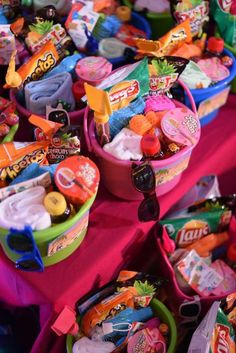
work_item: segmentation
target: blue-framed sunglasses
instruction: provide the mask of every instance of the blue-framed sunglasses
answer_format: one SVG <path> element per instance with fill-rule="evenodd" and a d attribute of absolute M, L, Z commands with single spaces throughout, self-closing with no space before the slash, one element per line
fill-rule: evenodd
<path fill-rule="evenodd" d="M 41 272 L 44 270 L 44 266 L 42 258 L 34 239 L 32 229 L 30 226 L 25 226 L 24 230 L 19 230 L 11 228 L 9 232 L 6 237 L 6 241 L 9 248 L 16 253 L 22 255 L 15 263 L 15 267 L 21 270 L 26 271 L 37 272 Z"/>

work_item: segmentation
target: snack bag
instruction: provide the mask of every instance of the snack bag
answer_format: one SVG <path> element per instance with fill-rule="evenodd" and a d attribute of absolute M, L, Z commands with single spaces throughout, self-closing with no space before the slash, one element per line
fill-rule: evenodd
<path fill-rule="evenodd" d="M 192 43 L 192 38 L 189 19 L 186 20 L 175 27 L 157 41 L 148 40 L 140 39 L 136 39 L 136 45 L 138 49 L 137 52 L 141 55 L 147 55 L 156 57 L 160 57 L 170 55 L 178 49 L 185 43 Z"/>
<path fill-rule="evenodd" d="M 35 22 L 28 26 L 29 27 L 29 31 L 25 39 L 26 44 L 31 53 L 34 53 L 41 49 L 47 42 L 51 41 L 55 46 L 57 50 L 61 57 L 64 56 L 63 51 L 65 49 L 73 44 L 71 39 L 68 35 L 64 27 L 59 23 L 54 24 L 53 21 L 44 20 L 37 17 Z M 76 49 L 74 46 L 74 50 Z"/>
<path fill-rule="evenodd" d="M 70 126 L 66 126 L 61 128 L 52 138 L 49 145 L 47 155 L 47 159 L 49 163 L 49 164 L 53 164 L 58 163 L 65 159 L 66 158 L 71 156 L 80 154 L 80 138 L 79 140 L 80 132 L 80 127 L 71 125 Z"/>
<path fill-rule="evenodd" d="M 135 99 L 139 97 L 147 95 L 149 92 L 149 78 L 148 61 L 146 57 L 144 59 L 134 64 L 130 65 L 120 68 L 103 80 L 103 82 L 96 87 L 106 91 L 109 93 L 110 103 L 113 110 L 117 110 L 122 108 L 128 105 Z M 86 97 L 82 97 L 82 101 L 86 101 Z"/>
<path fill-rule="evenodd" d="M 228 210 L 216 209 L 214 211 L 204 212 L 200 212 L 196 214 L 189 214 L 182 218 L 168 219 L 161 220 L 160 222 L 166 229 L 169 235 L 175 242 L 177 246 L 182 248 L 187 246 L 191 244 L 205 236 L 211 233 L 217 233 L 221 231 L 226 230 L 229 224 L 232 215 L 230 212 L 230 217 L 228 217 Z"/>
<path fill-rule="evenodd" d="M 88 336 L 95 325 L 102 323 L 105 320 L 113 317 L 121 311 L 129 307 L 134 308 L 133 294 L 127 290 L 125 291 L 116 293 L 106 298 L 99 303 L 95 305 L 85 313 L 85 314 L 82 318 L 82 331 Z"/>
<path fill-rule="evenodd" d="M 121 292 L 128 290 L 132 292 L 134 296 L 134 300 L 135 306 L 143 307 L 147 307 L 150 303 L 151 300 L 157 292 L 159 288 L 166 284 L 166 281 L 147 274 L 130 271 L 121 271 L 118 276 L 117 281 L 117 290 Z"/>
<path fill-rule="evenodd" d="M 20 142 L 11 142 L 5 143 L 0 145 L 0 182 L 5 183 L 8 179 L 12 180 L 24 169 L 31 163 L 37 163 L 41 165 L 47 163 L 46 157 L 47 151 L 49 144 L 49 139 L 45 141 L 24 143 Z M 29 121 L 33 124 L 40 127 L 44 132 L 47 136 L 51 136 L 63 125 L 56 123 L 49 121 L 34 115 L 30 116 Z"/>
<path fill-rule="evenodd" d="M 52 69 L 57 63 L 59 59 L 59 55 L 54 44 L 50 40 L 36 53 L 24 64 L 15 72 L 21 77 L 21 82 L 18 84 L 25 84 L 32 81 L 36 81 L 40 79 L 44 74 Z M 15 67 L 12 65 L 12 68 L 9 66 L 15 63 L 11 63 L 8 65 L 12 75 L 16 74 L 14 73 Z M 10 88 L 7 79 L 7 85 L 4 86 L 4 88 Z M 13 86 L 16 87 L 18 86 Z"/>
<path fill-rule="evenodd" d="M 209 1 L 197 0 L 171 0 L 171 12 L 173 17 L 178 24 L 188 19 L 190 20 L 191 32 L 193 37 L 197 36 L 200 37 L 205 30 L 206 24 L 209 20 Z"/>
<path fill-rule="evenodd" d="M 220 307 L 218 310 L 217 317 L 212 336 L 211 341 L 210 353 L 216 353 L 220 352 L 229 353 L 235 353 L 236 349 L 235 338 L 235 333 L 232 326 L 224 313 Z"/>
<path fill-rule="evenodd" d="M 233 0 L 225 1 L 215 0 L 211 0 L 211 14 L 215 21 L 217 25 L 217 28 L 221 37 L 222 37 L 227 44 L 233 47 L 236 47 L 236 28 L 235 3 Z"/>
<path fill-rule="evenodd" d="M 179 57 L 166 56 L 156 59 L 152 59 L 150 66 L 149 64 L 150 86 L 150 90 L 149 94 L 152 95 L 168 92 L 170 89 L 178 79 L 179 76 L 184 70 L 189 61 L 186 59 Z"/>
<path fill-rule="evenodd" d="M 42 141 L 49 140 L 49 144 L 47 154 L 47 159 L 50 164 L 55 164 L 60 162 L 66 158 L 71 156 L 80 154 L 80 141 L 81 131 L 80 126 L 74 125 L 70 125 L 70 119 L 68 114 L 66 110 L 59 104 L 56 109 L 49 106 L 46 107 L 46 118 L 51 121 L 61 124 L 62 127 L 55 133 L 53 137 L 46 135 L 38 126 L 34 131 L 35 139 L 38 141 Z"/>
<path fill-rule="evenodd" d="M 236 332 L 236 292 L 233 293 L 228 295 L 226 298 L 222 299 L 221 303 L 221 307 L 228 319 L 228 320 L 233 327 Z"/>
<path fill-rule="evenodd" d="M 92 10 L 91 10 L 89 5 L 84 5 L 80 3 L 73 4 L 70 12 L 68 16 L 65 24 L 66 28 L 72 39 L 75 45 L 79 49 L 85 48 L 88 39 L 85 33 L 85 26 L 87 26 L 88 32 L 92 32 L 99 18 L 99 14 Z"/>

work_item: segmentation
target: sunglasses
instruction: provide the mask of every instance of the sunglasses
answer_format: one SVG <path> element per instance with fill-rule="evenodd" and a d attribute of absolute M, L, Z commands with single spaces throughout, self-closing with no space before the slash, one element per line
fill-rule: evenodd
<path fill-rule="evenodd" d="M 155 221 L 159 219 L 160 211 L 160 207 L 158 199 L 156 195 L 156 182 L 155 173 L 150 163 L 149 162 L 145 162 L 141 164 L 132 163 L 131 171 L 131 175 L 132 181 L 134 187 L 138 192 L 143 193 L 144 199 L 139 206 L 138 211 L 138 219 L 142 222 Z"/>
<path fill-rule="evenodd" d="M 201 312 L 201 305 L 199 296 L 194 296 L 194 300 L 192 301 L 187 301 L 182 303 L 179 307 L 179 315 L 182 320 L 181 321 L 179 325 L 180 327 L 189 329 L 192 328 L 196 327 L 198 324 L 198 319 Z"/>
<path fill-rule="evenodd" d="M 15 263 L 15 267 L 19 269 L 24 271 L 41 272 L 44 270 L 44 266 L 42 258 L 37 246 L 33 237 L 32 230 L 30 226 L 25 226 L 24 230 L 9 229 L 10 231 L 6 237 L 6 241 L 9 248 L 16 253 L 22 255 Z"/>

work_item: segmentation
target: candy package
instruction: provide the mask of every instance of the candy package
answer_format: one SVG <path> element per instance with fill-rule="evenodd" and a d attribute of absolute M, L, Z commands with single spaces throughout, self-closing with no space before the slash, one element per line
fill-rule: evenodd
<path fill-rule="evenodd" d="M 84 49 L 88 40 L 88 39 L 85 33 L 85 26 L 87 26 L 87 31 L 92 32 L 99 18 L 99 14 L 92 10 L 91 10 L 89 5 L 84 5 L 81 3 L 75 3 L 72 7 L 68 17 L 65 24 L 66 28 L 72 39 L 75 45 L 79 49 Z"/>
<path fill-rule="evenodd" d="M 233 293 L 228 295 L 226 298 L 222 299 L 221 303 L 221 307 L 228 319 L 228 320 L 233 327 L 236 332 L 236 292 Z"/>
<path fill-rule="evenodd" d="M 47 153 L 47 159 L 50 164 L 60 163 L 64 159 L 73 155 L 78 155 L 80 152 L 80 136 L 81 132 L 79 126 L 75 126 L 71 125 L 70 126 L 66 126 L 59 129 L 59 130 L 52 138 L 49 145 Z"/>
<path fill-rule="evenodd" d="M 192 38 L 189 19 L 181 23 L 172 29 L 166 34 L 157 41 L 148 40 L 140 39 L 136 39 L 136 43 L 138 56 L 142 57 L 146 55 L 154 57 L 159 57 L 166 56 L 170 55 L 176 51 L 185 43 L 192 43 Z"/>
<path fill-rule="evenodd" d="M 184 0 L 171 0 L 171 12 L 173 17 L 177 23 L 181 23 L 187 19 L 191 20 L 190 21 L 191 31 L 193 37 L 197 36 L 201 36 L 206 29 L 206 25 L 209 21 L 209 1 L 199 0 L 190 0 L 192 1 Z"/>
<path fill-rule="evenodd" d="M 208 296 L 213 293 L 216 288 L 222 283 L 224 277 L 219 274 L 215 269 L 208 265 L 206 263 L 197 253 L 195 250 L 192 250 L 184 256 L 176 265 L 176 268 L 178 272 L 193 290 L 202 296 Z"/>
<path fill-rule="evenodd" d="M 131 290 L 134 295 L 134 300 L 135 306 L 144 307 L 148 306 L 150 302 L 153 297 L 158 291 L 158 290 L 166 284 L 166 280 L 142 273 L 135 272 L 129 271 L 121 271 L 117 279 L 117 290 L 122 291 Z"/>
<path fill-rule="evenodd" d="M 19 118 L 17 114 L 15 112 L 16 108 L 16 104 L 2 97 L 0 97 L 0 143 L 8 142 L 12 140 L 18 128 L 19 124 Z"/>

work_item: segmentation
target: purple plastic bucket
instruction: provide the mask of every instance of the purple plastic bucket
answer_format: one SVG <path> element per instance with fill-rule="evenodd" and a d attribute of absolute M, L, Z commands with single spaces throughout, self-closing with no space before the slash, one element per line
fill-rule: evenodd
<path fill-rule="evenodd" d="M 29 118 L 33 113 L 28 110 L 20 103 L 18 101 L 16 97 L 16 91 L 12 89 L 10 91 L 10 100 L 15 102 L 16 104 L 16 108 L 20 118 L 20 123 L 19 127 L 15 140 L 18 141 L 29 141 L 33 140 L 33 132 L 34 128 L 32 124 L 30 124 L 28 120 Z M 82 126 L 83 124 L 83 120 L 85 111 L 85 107 L 84 109 L 77 110 L 69 113 L 70 121 L 72 125 L 78 125 Z M 40 116 L 44 118 L 46 118 L 45 116 L 39 115 Z"/>
<path fill-rule="evenodd" d="M 101 175 L 101 180 L 106 188 L 114 195 L 120 198 L 128 200 L 140 200 L 143 196 L 133 188 L 131 177 L 131 168 L 132 162 L 128 161 L 123 161 L 116 158 L 104 151 L 97 141 L 95 133 L 95 126 L 92 118 L 88 128 L 89 110 L 87 106 L 84 117 L 84 134 L 89 152 L 93 152 L 96 156 Z M 180 180 L 183 171 L 187 168 L 192 152 L 198 141 L 197 141 L 195 145 L 183 148 L 180 152 L 164 160 L 152 161 L 152 165 L 156 175 L 156 190 L 158 197 L 168 192 L 176 186 Z M 185 90 L 190 100 L 193 112 L 197 116 L 195 103 L 189 90 L 181 81 L 180 83 Z M 185 107 L 182 103 L 175 101 L 176 106 L 181 107 Z"/>

